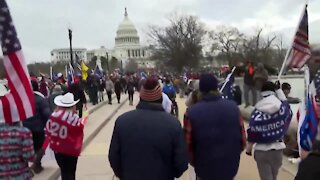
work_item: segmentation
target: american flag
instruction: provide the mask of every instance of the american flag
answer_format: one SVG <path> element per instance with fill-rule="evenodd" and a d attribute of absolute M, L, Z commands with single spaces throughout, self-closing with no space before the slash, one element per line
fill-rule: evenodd
<path fill-rule="evenodd" d="M 33 92 L 31 87 L 29 74 L 27 68 L 23 55 L 21 48 L 21 45 L 18 39 L 17 35 L 7 4 L 5 0 L 0 0 L 0 33 L 2 50 L 4 57 L 4 64 L 6 77 L 8 81 L 8 85 L 11 92 L 0 99 L 0 123 L 6 123 L 10 124 L 21 121 L 33 116 L 35 111 L 35 105 Z"/>
<path fill-rule="evenodd" d="M 311 55 L 311 49 L 309 44 L 308 31 L 308 17 L 307 6 L 306 6 L 301 20 L 297 31 L 295 35 L 293 44 L 290 50 L 287 61 L 287 66 L 291 68 L 300 68 L 310 59 Z"/>
<path fill-rule="evenodd" d="M 316 92 L 316 94 L 319 98 L 320 94 L 320 69 L 318 69 L 315 75 L 314 83 Z"/>
<path fill-rule="evenodd" d="M 80 74 L 81 76 L 82 70 L 81 65 L 81 61 L 78 55 L 76 53 L 75 56 L 75 74 Z"/>
<path fill-rule="evenodd" d="M 319 96 L 320 94 L 320 70 L 319 68 L 312 83 L 309 85 L 308 90 L 308 94 L 306 98 L 306 105 L 302 105 L 300 110 L 299 111 L 300 115 L 298 129 L 298 141 L 299 147 L 307 151 L 311 151 L 313 143 L 316 137 L 318 132 L 319 118 L 318 119 L 316 100 L 315 95 Z"/>
<path fill-rule="evenodd" d="M 68 86 L 69 86 L 74 83 L 74 70 L 70 62 L 69 65 L 67 67 L 67 80 Z"/>

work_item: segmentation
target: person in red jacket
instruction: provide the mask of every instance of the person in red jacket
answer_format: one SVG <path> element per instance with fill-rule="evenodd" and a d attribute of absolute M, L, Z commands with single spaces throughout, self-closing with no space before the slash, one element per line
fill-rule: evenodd
<path fill-rule="evenodd" d="M 78 158 L 81 152 L 83 141 L 83 132 L 84 126 L 82 120 L 78 115 L 76 109 L 76 104 L 80 100 L 74 101 L 74 96 L 70 93 L 66 93 L 68 94 L 57 96 L 54 100 L 54 102 L 57 106 L 57 108 L 52 114 L 46 125 L 46 133 L 50 141 L 50 148 L 54 151 L 56 160 L 60 168 L 62 180 L 74 180 L 75 178 L 77 164 Z"/>

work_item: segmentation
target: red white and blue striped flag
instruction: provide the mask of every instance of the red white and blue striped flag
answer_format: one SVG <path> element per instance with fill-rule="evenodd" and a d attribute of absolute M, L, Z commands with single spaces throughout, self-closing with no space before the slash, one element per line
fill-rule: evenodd
<path fill-rule="evenodd" d="M 23 55 L 21 48 L 21 45 L 18 39 L 17 35 L 7 4 L 5 0 L 0 0 L 0 33 L 2 50 L 4 57 L 4 64 L 6 77 L 8 81 L 8 85 L 11 92 L 0 99 L 0 123 L 9 123 L 9 124 L 23 120 L 33 116 L 34 114 L 35 105 L 33 92 L 31 86 L 30 79 L 26 64 Z"/>
<path fill-rule="evenodd" d="M 302 103 L 301 107 L 299 110 L 300 115 L 299 119 L 298 132 L 298 140 L 299 148 L 300 148 L 306 151 L 311 151 L 313 143 L 316 138 L 318 132 L 319 120 L 317 112 L 316 97 L 317 95 L 319 98 L 320 92 L 320 68 L 315 75 L 315 77 L 313 81 L 308 87 L 308 93 L 306 99 L 306 104 Z M 305 73 L 305 82 L 308 83 L 309 81 L 307 76 L 309 76 L 309 72 L 307 70 Z"/>
<path fill-rule="evenodd" d="M 308 16 L 307 7 L 306 5 L 301 21 L 300 21 L 298 29 L 295 35 L 294 40 L 287 59 L 287 66 L 291 68 L 300 68 L 310 59 L 311 55 L 311 49 L 309 44 L 308 29 Z"/>

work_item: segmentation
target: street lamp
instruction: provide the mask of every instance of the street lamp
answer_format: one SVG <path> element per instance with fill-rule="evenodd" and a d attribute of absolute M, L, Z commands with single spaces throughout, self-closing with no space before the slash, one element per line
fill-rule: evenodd
<path fill-rule="evenodd" d="M 71 28 L 68 28 L 69 39 L 70 47 L 70 57 L 72 68 L 74 65 L 73 59 L 72 44 L 72 32 Z"/>

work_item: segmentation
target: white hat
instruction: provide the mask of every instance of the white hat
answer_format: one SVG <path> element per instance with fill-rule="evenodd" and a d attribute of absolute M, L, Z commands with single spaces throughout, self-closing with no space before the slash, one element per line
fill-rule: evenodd
<path fill-rule="evenodd" d="M 62 73 L 58 73 L 57 76 L 59 78 L 63 76 Z"/>
<path fill-rule="evenodd" d="M 54 103 L 58 106 L 63 107 L 71 107 L 75 105 L 79 102 L 79 100 L 75 101 L 74 100 L 74 95 L 71 93 L 66 93 L 68 94 L 58 96 L 54 99 Z"/>

